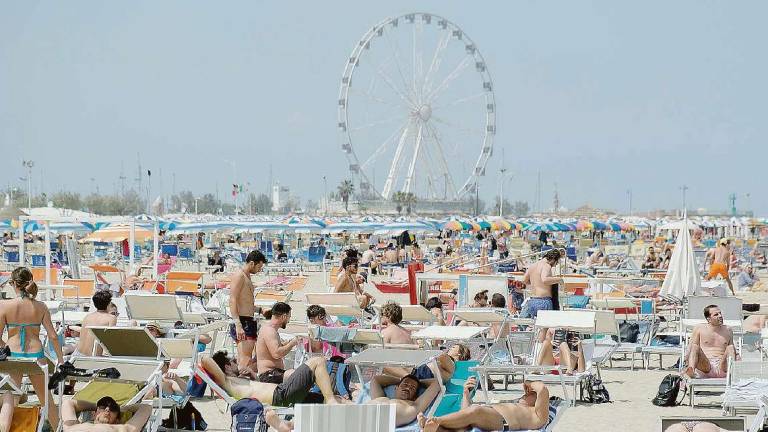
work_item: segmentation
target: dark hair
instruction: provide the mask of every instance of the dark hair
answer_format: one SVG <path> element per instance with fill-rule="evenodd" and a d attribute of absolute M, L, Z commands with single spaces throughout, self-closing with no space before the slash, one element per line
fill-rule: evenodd
<path fill-rule="evenodd" d="M 719 308 L 719 306 L 717 305 L 712 304 L 705 307 L 703 312 L 705 318 L 709 318 L 710 316 L 710 310 L 713 308 Z"/>
<path fill-rule="evenodd" d="M 342 262 L 342 267 L 345 268 L 349 266 L 349 265 L 356 264 L 358 263 L 358 259 L 355 257 L 348 256 L 344 258 Z"/>
<path fill-rule="evenodd" d="M 105 311 L 109 306 L 112 300 L 112 293 L 107 290 L 97 290 L 92 297 L 92 300 L 94 305 L 98 311 Z"/>
<path fill-rule="evenodd" d="M 435 252 L 439 253 L 443 252 L 443 249 L 439 246 L 435 248 Z"/>
<path fill-rule="evenodd" d="M 245 259 L 246 264 L 252 262 L 257 264 L 260 263 L 267 264 L 267 260 L 265 256 L 261 251 L 257 250 L 253 250 L 247 255 L 246 260 Z"/>
<path fill-rule="evenodd" d="M 398 384 L 398 385 L 409 379 L 415 381 L 418 387 L 420 385 L 420 381 L 417 376 L 412 373 L 409 373 L 401 378 Z M 418 392 L 415 392 L 413 400 L 415 400 L 418 395 Z"/>
<path fill-rule="evenodd" d="M 322 306 L 316 305 L 310 305 L 306 310 L 307 316 L 310 320 L 311 319 L 321 316 L 326 316 L 326 312 L 324 308 Z"/>
<path fill-rule="evenodd" d="M 551 249 L 544 254 L 544 258 L 545 258 L 549 261 L 556 261 L 560 259 L 561 258 L 561 254 L 560 250 L 556 249 Z"/>
<path fill-rule="evenodd" d="M 402 310 L 401 306 L 396 303 L 390 301 L 386 303 L 382 306 L 381 312 L 381 316 L 387 317 L 391 322 L 395 324 L 399 324 L 402 320 Z"/>
<path fill-rule="evenodd" d="M 491 300 L 491 304 L 493 307 L 504 308 L 506 305 L 506 298 L 500 293 L 494 293 Z"/>
<path fill-rule="evenodd" d="M 271 317 L 273 317 L 285 315 L 289 314 L 291 311 L 291 306 L 284 302 L 277 302 L 272 306 L 271 311 Z"/>
<path fill-rule="evenodd" d="M 32 272 L 26 267 L 16 267 L 11 274 L 10 280 L 18 291 L 21 298 L 32 298 L 36 297 L 38 290 L 36 283 L 33 280 Z"/>
<path fill-rule="evenodd" d="M 471 356 L 471 352 L 469 348 L 466 345 L 462 344 L 457 344 L 455 345 L 459 347 L 459 356 L 458 360 L 461 361 L 465 361 L 470 360 Z"/>
<path fill-rule="evenodd" d="M 114 413 L 120 414 L 120 406 L 112 397 L 108 396 L 104 396 L 97 401 L 96 406 L 98 408 L 105 409 L 105 408 Z"/>
<path fill-rule="evenodd" d="M 231 361 L 226 351 L 218 351 L 212 355 L 212 359 L 217 365 L 223 373 L 225 370 L 225 366 Z"/>
<path fill-rule="evenodd" d="M 481 298 L 485 298 L 487 301 L 488 295 L 487 297 L 488 290 L 482 290 L 484 291 L 479 291 L 479 292 L 475 294 L 474 299 L 476 301 L 480 300 Z"/>
<path fill-rule="evenodd" d="M 428 311 L 429 310 L 436 308 L 442 308 L 443 304 L 439 298 L 437 297 L 432 297 L 426 302 L 425 307 Z"/>
<path fill-rule="evenodd" d="M 371 244 L 370 246 L 369 244 L 369 249 L 374 249 L 375 247 L 375 245 Z"/>
<path fill-rule="evenodd" d="M 349 249 L 347 250 L 346 251 L 346 257 L 357 258 L 359 254 L 357 250 L 355 249 Z"/>

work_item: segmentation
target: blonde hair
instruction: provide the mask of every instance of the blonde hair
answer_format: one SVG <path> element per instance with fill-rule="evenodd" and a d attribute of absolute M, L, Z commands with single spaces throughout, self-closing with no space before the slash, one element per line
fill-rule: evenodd
<path fill-rule="evenodd" d="M 32 272 L 27 267 L 19 267 L 14 269 L 11 275 L 11 281 L 16 289 L 17 289 L 21 298 L 28 298 L 32 299 L 36 297 L 38 290 L 37 284 L 33 280 Z"/>

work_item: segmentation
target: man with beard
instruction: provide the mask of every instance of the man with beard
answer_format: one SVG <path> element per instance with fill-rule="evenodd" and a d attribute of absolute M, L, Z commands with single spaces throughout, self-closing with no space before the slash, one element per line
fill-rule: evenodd
<path fill-rule="evenodd" d="M 269 317 L 270 321 L 260 329 L 256 345 L 257 366 L 257 370 L 259 381 L 275 384 L 280 384 L 294 372 L 294 369 L 285 370 L 284 358 L 291 350 L 301 342 L 299 338 L 295 338 L 286 344 L 282 344 L 280 340 L 279 329 L 285 329 L 291 317 L 291 306 L 283 302 L 278 302 L 264 315 Z"/>
<path fill-rule="evenodd" d="M 707 323 L 698 325 L 694 328 L 691 339 L 687 366 L 683 373 L 689 377 L 712 378 L 723 378 L 727 376 L 728 357 L 735 360 L 736 355 L 733 343 L 733 332 L 728 327 L 723 325 L 723 314 L 717 305 L 710 305 L 704 308 L 704 316 Z"/>

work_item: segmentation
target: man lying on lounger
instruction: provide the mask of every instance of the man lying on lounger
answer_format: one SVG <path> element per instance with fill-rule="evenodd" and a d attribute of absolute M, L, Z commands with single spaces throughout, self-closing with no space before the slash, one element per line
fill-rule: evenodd
<path fill-rule="evenodd" d="M 63 432 L 140 432 L 146 424 L 151 414 L 151 406 L 143 404 L 137 404 L 124 407 L 124 411 L 134 413 L 125 424 L 120 424 L 121 409 L 115 400 L 107 396 L 98 400 L 96 404 L 70 399 L 63 402 L 62 409 Z M 92 421 L 82 422 L 78 421 L 78 412 L 93 411 Z"/>
<path fill-rule="evenodd" d="M 262 404 L 287 407 L 299 403 L 321 403 L 334 404 L 339 403 L 340 399 L 334 396 L 324 357 L 312 357 L 299 367 L 287 378 L 280 384 L 265 383 L 243 378 L 236 361 L 231 359 L 224 351 L 216 352 L 213 357 L 203 357 L 202 366 L 216 384 L 222 387 L 228 394 L 237 399 L 250 398 L 259 400 Z M 320 388 L 322 395 L 309 392 L 315 384 Z M 246 370 L 246 374 L 253 373 Z"/>
<path fill-rule="evenodd" d="M 400 427 L 411 423 L 428 408 L 438 394 L 440 389 L 437 381 L 433 379 L 419 381 L 414 375 L 407 375 L 399 379 L 391 376 L 377 375 L 371 382 L 371 400 L 364 404 L 371 405 L 394 404 L 396 413 L 396 425 Z M 270 426 L 279 432 L 288 432 L 293 430 L 293 422 L 280 420 L 274 411 L 268 410 L 265 414 L 265 419 Z M 387 397 L 384 388 L 391 385 L 396 385 L 395 393 L 393 398 Z M 418 392 L 420 385 L 426 385 L 427 389 L 419 397 Z M 340 401 L 346 404 L 354 404 L 353 402 L 345 400 Z"/>
<path fill-rule="evenodd" d="M 471 391 L 477 384 L 475 378 L 471 377 L 465 383 L 462 402 L 462 409 L 454 413 L 439 417 L 428 418 L 420 413 L 418 417 L 419 425 L 424 432 L 464 430 L 476 427 L 481 429 L 494 431 L 527 429 L 538 430 L 547 424 L 549 416 L 549 391 L 542 382 L 536 382 L 525 381 L 523 387 L 525 394 L 515 403 L 499 403 L 484 405 L 471 405 Z"/>

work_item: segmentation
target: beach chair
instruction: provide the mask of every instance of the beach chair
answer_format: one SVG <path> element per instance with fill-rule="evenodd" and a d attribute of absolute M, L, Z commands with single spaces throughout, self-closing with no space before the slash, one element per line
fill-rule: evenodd
<path fill-rule="evenodd" d="M 296 404 L 294 411 L 294 431 L 324 431 L 347 432 L 369 431 L 374 432 L 394 432 L 396 428 L 395 405 L 332 405 L 310 404 Z"/>
<path fill-rule="evenodd" d="M 427 309 L 420 305 L 401 305 L 402 313 L 402 323 L 418 323 L 424 325 L 430 325 L 434 322 L 435 316 L 430 313 Z M 373 307 L 377 312 L 380 315 L 382 305 L 374 305 Z"/>
<path fill-rule="evenodd" d="M 327 314 L 339 317 L 351 317 L 357 319 L 359 323 L 364 324 L 365 322 L 363 313 L 356 295 L 353 293 L 305 293 L 306 300 L 306 304 L 311 305 L 315 304 L 321 306 L 325 309 Z"/>
<path fill-rule="evenodd" d="M 729 364 L 728 374 L 726 380 L 725 390 L 722 399 L 723 414 L 733 416 L 740 412 L 745 413 L 753 413 L 757 411 L 761 408 L 760 401 L 754 396 L 758 393 L 765 393 L 768 389 L 768 385 L 764 384 L 768 381 L 768 362 L 756 361 L 737 361 Z"/>
<path fill-rule="evenodd" d="M 45 274 L 45 267 L 33 267 L 29 270 L 31 270 L 33 276 L 33 280 L 38 281 L 45 283 L 46 279 Z M 58 270 L 55 268 L 49 268 L 50 278 L 50 285 L 58 285 Z"/>
<path fill-rule="evenodd" d="M 618 309 L 635 309 L 637 312 L 637 318 L 634 322 L 638 324 L 640 331 L 637 342 L 628 342 L 619 340 L 614 350 L 614 354 L 621 354 L 625 359 L 631 355 L 630 364 L 630 370 L 634 371 L 636 359 L 638 355 L 645 369 L 645 357 L 642 353 L 643 347 L 647 346 L 651 331 L 651 324 L 654 318 L 653 314 L 641 316 L 640 308 L 634 300 L 629 298 L 614 298 L 608 297 L 601 299 L 592 299 L 590 303 L 592 307 L 598 310 L 610 310 L 615 312 Z M 608 359 L 610 367 L 613 367 L 612 361 L 613 357 Z M 626 316 L 626 322 L 630 322 L 628 313 Z"/>
<path fill-rule="evenodd" d="M 177 292 L 184 293 L 199 294 L 201 290 L 202 280 L 204 272 L 178 271 L 169 271 L 165 276 L 165 292 L 168 294 L 173 294 Z"/>
<path fill-rule="evenodd" d="M 70 289 L 66 289 L 61 292 L 62 298 L 68 303 L 74 303 L 77 305 L 90 302 L 92 297 L 95 292 L 95 280 L 91 279 L 64 279 L 63 284 L 69 287 L 73 287 Z"/>
<path fill-rule="evenodd" d="M 185 320 L 179 308 L 175 295 L 162 294 L 152 295 L 144 295 L 136 293 L 124 296 L 126 304 L 127 313 L 131 319 L 139 321 L 157 321 L 174 323 Z"/>
<path fill-rule="evenodd" d="M 45 387 L 47 389 L 50 375 L 53 371 L 54 365 L 49 359 L 46 365 L 40 366 L 35 359 L 23 359 L 9 358 L 4 361 L 0 362 L 0 389 L 11 392 L 17 395 L 22 395 L 23 393 L 17 385 L 10 379 L 10 375 L 16 373 L 26 376 L 43 374 Z M 23 415 L 26 423 L 34 423 L 37 432 L 41 432 L 44 424 L 48 416 L 49 402 L 49 393 L 46 391 L 44 401 L 39 401 L 40 405 L 33 410 L 22 413 L 18 420 L 21 426 Z M 17 419 L 14 417 L 13 424 L 17 424 Z M 34 414 L 37 414 L 35 422 Z M 16 409 L 13 414 L 16 415 Z M 32 432 L 28 430 L 24 432 Z M 20 410 L 20 412 L 27 410 Z"/>

